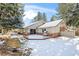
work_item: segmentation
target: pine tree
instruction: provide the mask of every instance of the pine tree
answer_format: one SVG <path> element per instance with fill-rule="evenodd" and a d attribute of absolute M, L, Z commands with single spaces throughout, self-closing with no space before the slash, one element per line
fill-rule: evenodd
<path fill-rule="evenodd" d="M 11 28 L 22 27 L 23 21 L 22 23 L 22 18 L 23 14 L 22 16 L 23 12 L 23 5 L 22 4 L 14 3 L 0 3 L 0 26 L 3 26 L 1 27 L 8 29 L 6 28 Z"/>
<path fill-rule="evenodd" d="M 37 21 L 42 20 L 42 13 L 38 12 L 37 16 L 33 18 L 35 19 L 32 20 L 32 22 L 36 22 Z"/>
<path fill-rule="evenodd" d="M 72 26 L 79 27 L 79 4 L 77 3 L 72 3 L 74 4 L 70 3 L 72 4 L 59 4 L 59 13 L 60 17 L 62 17 L 62 20 L 63 18 L 68 26 Z"/>
<path fill-rule="evenodd" d="M 45 13 L 43 13 L 43 20 L 46 21 L 47 21 L 47 18 Z"/>
<path fill-rule="evenodd" d="M 52 16 L 50 20 L 50 21 L 54 21 L 58 19 L 57 18 L 56 16 Z"/>
<path fill-rule="evenodd" d="M 47 17 L 45 13 L 38 12 L 37 16 L 33 18 L 35 19 L 32 20 L 32 22 L 34 22 L 42 20 L 46 22 L 47 21 Z"/>

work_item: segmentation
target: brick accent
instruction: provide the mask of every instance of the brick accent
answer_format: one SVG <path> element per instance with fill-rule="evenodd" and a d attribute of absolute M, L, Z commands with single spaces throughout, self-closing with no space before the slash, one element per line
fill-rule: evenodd
<path fill-rule="evenodd" d="M 60 31 L 65 31 L 66 29 L 66 27 L 62 26 L 60 27 Z"/>

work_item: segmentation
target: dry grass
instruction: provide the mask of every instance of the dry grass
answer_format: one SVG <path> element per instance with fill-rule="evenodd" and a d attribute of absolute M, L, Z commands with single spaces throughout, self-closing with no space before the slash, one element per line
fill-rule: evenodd
<path fill-rule="evenodd" d="M 75 35 L 78 36 L 79 36 L 79 28 L 77 28 L 75 32 Z"/>
<path fill-rule="evenodd" d="M 19 40 L 17 39 L 8 39 L 7 42 L 6 42 L 8 47 L 15 48 L 20 48 L 21 45 Z"/>

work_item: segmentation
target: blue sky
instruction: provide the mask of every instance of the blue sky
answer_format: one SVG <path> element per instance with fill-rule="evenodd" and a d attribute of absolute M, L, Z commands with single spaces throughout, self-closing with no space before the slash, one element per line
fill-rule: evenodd
<path fill-rule="evenodd" d="M 31 20 L 37 15 L 37 12 L 41 12 L 44 13 L 42 12 L 46 13 L 48 21 L 49 21 L 52 15 L 56 15 L 57 13 L 58 4 L 56 3 L 26 3 L 24 9 L 24 14 L 25 16 L 23 18 L 25 25 L 26 25 L 30 24 Z"/>
<path fill-rule="evenodd" d="M 37 6 L 46 8 L 53 9 L 57 9 L 58 5 L 57 3 L 33 3 L 29 5 L 37 5 Z"/>

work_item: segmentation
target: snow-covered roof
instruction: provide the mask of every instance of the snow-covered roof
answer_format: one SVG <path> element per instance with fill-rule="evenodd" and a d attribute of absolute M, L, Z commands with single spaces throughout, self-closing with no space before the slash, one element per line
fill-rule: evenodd
<path fill-rule="evenodd" d="M 49 27 L 56 26 L 63 20 L 61 19 L 62 20 L 51 21 L 53 22 L 48 22 L 38 28 L 45 28 Z"/>
<path fill-rule="evenodd" d="M 24 28 L 27 27 L 31 26 L 43 21 L 44 20 L 39 20 L 41 21 L 37 21 L 25 26 L 24 27 Z"/>

